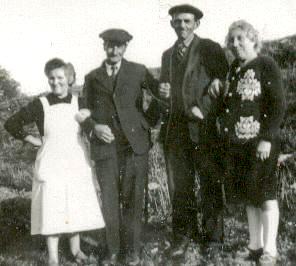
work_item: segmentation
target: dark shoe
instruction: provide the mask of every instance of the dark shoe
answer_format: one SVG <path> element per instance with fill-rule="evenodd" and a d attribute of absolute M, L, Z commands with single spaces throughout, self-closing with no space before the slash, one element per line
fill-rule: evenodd
<path fill-rule="evenodd" d="M 260 249 L 253 250 L 249 248 L 245 247 L 244 249 L 237 251 L 236 256 L 236 258 L 240 261 L 254 261 L 258 262 L 259 258 L 262 256 L 263 252 L 263 248 L 258 248 Z"/>
<path fill-rule="evenodd" d="M 189 240 L 187 239 L 183 239 L 182 241 L 177 244 L 173 245 L 173 247 L 170 254 L 171 254 L 171 257 L 175 257 L 182 256 L 184 255 L 186 250 L 189 243 Z"/>
<path fill-rule="evenodd" d="M 141 260 L 140 259 L 139 253 L 137 252 L 132 252 L 127 256 L 126 260 L 126 264 L 130 266 L 135 266 L 140 265 Z"/>
<path fill-rule="evenodd" d="M 273 256 L 267 252 L 265 251 L 261 257 L 259 259 L 259 266 L 274 266 L 276 265 L 277 257 L 278 256 Z"/>
<path fill-rule="evenodd" d="M 103 265 L 101 266 L 114 266 L 118 265 L 118 263 L 119 259 L 118 254 L 115 253 L 108 256 L 108 257 L 103 260 L 101 264 Z"/>
<path fill-rule="evenodd" d="M 97 264 L 97 261 L 93 255 L 88 256 L 84 254 L 84 253 L 80 251 L 80 252 L 77 253 L 74 258 L 75 262 L 79 265 L 90 265 Z"/>

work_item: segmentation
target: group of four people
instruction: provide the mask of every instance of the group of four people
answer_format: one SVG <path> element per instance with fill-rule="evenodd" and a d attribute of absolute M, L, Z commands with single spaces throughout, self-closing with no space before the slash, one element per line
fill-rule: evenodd
<path fill-rule="evenodd" d="M 45 72 L 52 92 L 46 96 L 38 98 L 11 117 L 5 124 L 6 129 L 15 137 L 40 147 L 36 161 L 32 198 L 32 234 L 46 235 L 49 254 L 49 265 L 58 265 L 58 242 L 60 233 L 69 233 L 71 250 L 77 262 L 86 262 L 90 259 L 81 251 L 78 232 L 100 228 L 105 224 L 108 253 L 103 265 L 116 265 L 122 252 L 128 265 L 140 264 L 141 221 L 144 192 L 148 171 L 148 152 L 151 146 L 149 128 L 161 120 L 160 139 L 163 143 L 168 176 L 168 184 L 172 207 L 173 246 L 171 256 L 183 255 L 190 239 L 197 239 L 197 204 L 194 187 L 197 171 L 201 187 L 203 240 L 207 243 L 223 243 L 223 205 L 225 200 L 246 203 L 250 238 L 248 248 L 239 254 L 245 258 L 260 261 L 261 265 L 274 265 L 277 257 L 276 240 L 279 214 L 276 196 L 276 183 L 275 170 L 279 147 L 279 126 L 282 121 L 285 105 L 279 69 L 272 59 L 259 55 L 261 43 L 257 31 L 246 21 L 237 21 L 230 26 L 226 41 L 227 46 L 233 53 L 235 59 L 230 68 L 220 45 L 210 40 L 198 37 L 194 32 L 198 27 L 203 14 L 198 8 L 190 5 L 179 5 L 170 8 L 171 24 L 178 37 L 176 43 L 163 53 L 160 80 L 156 80 L 143 65 L 127 61 L 123 58 L 128 42 L 133 38 L 128 32 L 118 29 L 107 30 L 99 35 L 103 39 L 106 57 L 101 66 L 88 74 L 85 79 L 82 100 L 70 94 L 69 89 L 73 81 L 73 69 L 60 59 L 52 59 L 45 65 Z M 96 175 L 101 191 L 103 220 L 95 193 L 88 155 L 81 138 L 81 128 L 90 141 L 91 158 L 95 164 Z M 36 123 L 42 138 L 34 137 L 26 132 L 22 126 L 32 122 Z M 143 110 L 144 89 L 154 95 L 147 110 Z"/>

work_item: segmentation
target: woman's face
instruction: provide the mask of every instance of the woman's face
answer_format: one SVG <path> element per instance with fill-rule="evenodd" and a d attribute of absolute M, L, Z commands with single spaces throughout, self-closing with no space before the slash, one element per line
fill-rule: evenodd
<path fill-rule="evenodd" d="M 53 93 L 54 94 L 60 98 L 66 97 L 68 93 L 68 78 L 65 72 L 65 69 L 63 68 L 58 68 L 51 70 L 48 74 L 48 82 Z"/>
<path fill-rule="evenodd" d="M 247 61 L 257 56 L 257 53 L 255 49 L 255 42 L 249 39 L 246 32 L 242 30 L 239 28 L 232 30 L 229 37 L 229 46 L 231 50 L 236 58 L 242 61 Z"/>

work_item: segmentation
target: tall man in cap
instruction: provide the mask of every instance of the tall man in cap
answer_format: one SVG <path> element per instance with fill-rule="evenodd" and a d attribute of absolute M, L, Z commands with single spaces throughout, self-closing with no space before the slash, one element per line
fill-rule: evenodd
<path fill-rule="evenodd" d="M 174 45 L 163 53 L 162 60 L 160 83 L 160 96 L 168 101 L 168 107 L 164 116 L 160 136 L 164 143 L 164 148 L 168 173 L 169 187 L 173 210 L 173 229 L 175 246 L 172 251 L 173 256 L 182 255 L 185 251 L 188 240 L 194 236 L 197 225 L 197 202 L 194 189 L 195 185 L 195 175 L 196 169 L 200 178 L 202 205 L 204 239 L 208 242 L 222 242 L 223 232 L 221 214 L 223 205 L 220 186 L 218 183 L 221 176 L 216 161 L 214 150 L 216 142 L 216 129 L 214 116 L 215 108 L 215 103 L 208 93 L 208 89 L 212 86 L 220 86 L 226 77 L 228 66 L 224 53 L 220 45 L 209 39 L 203 39 L 194 34 L 200 23 L 203 13 L 198 9 L 190 5 L 179 5 L 171 8 L 168 13 L 172 16 L 171 25 L 175 31 L 178 38 Z"/>
<path fill-rule="evenodd" d="M 149 122 L 156 121 L 159 114 L 157 103 L 152 101 L 147 111 L 143 112 L 143 89 L 147 89 L 158 94 L 158 83 L 143 65 L 127 61 L 123 58 L 128 44 L 132 37 L 127 31 L 119 29 L 109 29 L 98 35 L 103 39 L 106 58 L 100 67 L 92 71 L 85 77 L 84 94 L 87 108 L 91 110 L 92 116 L 84 122 L 85 129 L 90 132 L 91 154 L 92 158 L 95 162 L 96 172 L 102 194 L 103 212 L 106 224 L 106 233 L 107 243 L 109 254 L 102 264 L 113 265 L 117 263 L 120 251 L 130 255 L 126 257 L 128 265 L 136 265 L 140 262 L 139 257 L 141 227 L 142 207 L 145 181 L 147 177 L 148 163 L 148 152 L 150 148 Z"/>

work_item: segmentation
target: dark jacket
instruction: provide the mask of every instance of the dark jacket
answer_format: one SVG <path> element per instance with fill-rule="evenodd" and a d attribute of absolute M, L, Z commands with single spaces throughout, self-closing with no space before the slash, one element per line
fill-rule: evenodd
<path fill-rule="evenodd" d="M 215 101 L 208 95 L 208 87 L 215 78 L 225 81 L 228 68 L 228 64 L 224 52 L 220 46 L 220 45 L 208 39 L 202 39 L 195 35 L 193 40 L 189 48 L 188 60 L 181 88 L 176 87 L 172 82 L 173 78 L 172 76 L 174 72 L 173 56 L 176 44 L 163 53 L 162 60 L 161 73 L 160 82 L 170 82 L 172 90 L 182 90 L 182 96 L 184 107 L 184 114 L 188 120 L 188 124 L 190 137 L 193 142 L 198 143 L 208 135 L 206 131 L 210 131 L 215 130 L 213 120 L 210 122 L 211 114 L 214 110 Z M 165 141 L 172 126 L 171 123 L 171 116 L 173 112 L 171 102 L 167 113 L 163 118 L 163 125 L 161 131 L 161 139 Z M 199 107 L 204 116 L 203 120 L 193 118 L 190 110 L 194 106 Z"/>
<path fill-rule="evenodd" d="M 109 126 L 113 132 L 118 121 L 122 131 L 133 151 L 137 154 L 144 154 L 150 149 L 150 137 L 149 132 L 150 126 L 147 120 L 155 122 L 159 115 L 158 105 L 153 102 L 144 114 L 143 107 L 143 89 L 149 90 L 155 93 L 157 93 L 158 83 L 147 70 L 145 66 L 135 63 L 127 61 L 123 59 L 117 77 L 116 84 L 114 88 L 107 74 L 104 64 L 100 67 L 90 72 L 85 78 L 84 90 L 85 103 L 86 107 L 90 109 L 92 114 L 91 119 L 87 119 L 83 124 L 83 128 L 88 132 L 92 130 L 95 124 L 105 124 Z M 92 159 L 97 160 L 112 157 L 116 151 L 115 146 L 115 141 L 110 144 L 107 144 L 100 140 L 93 134 L 91 134 L 91 151 Z"/>

